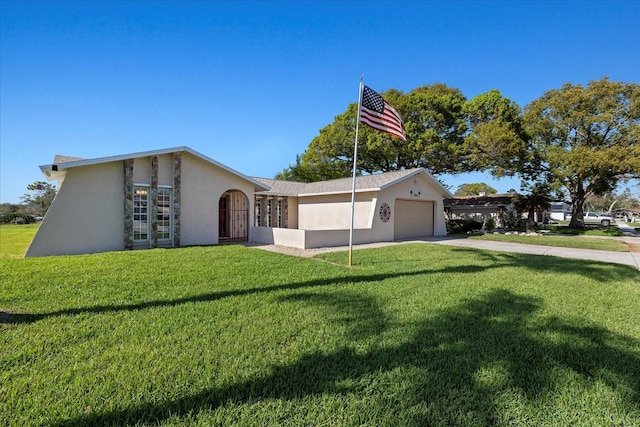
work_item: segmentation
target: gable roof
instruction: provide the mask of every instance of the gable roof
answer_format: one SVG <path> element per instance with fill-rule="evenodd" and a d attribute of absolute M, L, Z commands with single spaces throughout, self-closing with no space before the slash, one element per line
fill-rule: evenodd
<path fill-rule="evenodd" d="M 76 157 L 74 157 L 62 155 L 55 155 L 53 163 L 55 164 L 72 162 L 75 161 L 85 160 L 87 159 Z"/>
<path fill-rule="evenodd" d="M 46 165 L 41 165 L 40 169 L 47 179 L 57 179 L 62 177 L 66 174 L 66 170 L 76 167 L 87 166 L 119 161 L 143 157 L 147 157 L 180 152 L 185 152 L 210 164 L 220 168 L 242 179 L 254 184 L 256 190 L 265 190 L 269 188 L 261 183 L 229 167 L 206 156 L 186 146 L 185 146 L 141 152 L 98 158 L 90 159 L 84 159 L 75 157 L 56 155 L 52 164 Z"/>
<path fill-rule="evenodd" d="M 305 197 L 308 196 L 351 193 L 353 185 L 353 178 L 343 178 L 331 180 L 307 183 L 293 182 L 262 178 L 255 179 L 271 188 L 267 191 L 260 192 L 257 194 L 268 195 L 291 196 Z M 452 197 L 451 193 L 437 180 L 423 168 L 410 169 L 356 177 L 356 192 L 380 191 L 401 181 L 420 174 L 424 174 L 431 183 L 442 192 L 443 197 Z"/>

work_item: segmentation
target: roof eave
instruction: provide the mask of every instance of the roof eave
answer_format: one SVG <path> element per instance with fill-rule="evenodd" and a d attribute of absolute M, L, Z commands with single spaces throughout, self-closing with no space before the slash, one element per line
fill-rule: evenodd
<path fill-rule="evenodd" d="M 181 152 L 186 152 L 206 162 L 210 163 L 247 181 L 253 184 L 255 190 L 268 190 L 269 188 L 261 183 L 245 175 L 186 146 L 180 146 L 178 147 L 141 152 L 113 156 L 91 159 L 85 159 L 57 164 L 45 165 L 40 166 L 41 172 L 49 179 L 58 179 L 54 172 L 58 172 L 75 167 L 87 166 L 136 158 L 153 156 Z M 63 176 L 67 173 L 58 175 Z"/>
<path fill-rule="evenodd" d="M 435 184 L 442 193 L 442 198 L 450 198 L 454 197 L 447 188 L 424 168 L 419 168 L 421 169 L 417 169 L 411 173 L 389 182 L 381 186 L 380 190 L 387 188 L 396 184 L 402 181 L 415 176 L 419 174 L 424 174 L 428 180 Z"/>
<path fill-rule="evenodd" d="M 298 197 L 307 197 L 318 196 L 331 195 L 346 194 L 350 194 L 353 190 L 338 190 L 334 191 L 323 192 L 307 193 L 302 193 L 298 194 Z M 363 188 L 361 189 L 356 189 L 355 192 L 358 193 L 374 192 L 382 190 L 380 188 Z"/>

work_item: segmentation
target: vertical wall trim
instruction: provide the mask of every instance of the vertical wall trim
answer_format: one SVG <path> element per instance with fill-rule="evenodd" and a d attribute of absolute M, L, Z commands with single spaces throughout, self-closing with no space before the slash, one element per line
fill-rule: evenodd
<path fill-rule="evenodd" d="M 174 169 L 173 187 L 173 242 L 174 247 L 180 247 L 180 218 L 181 196 L 181 160 L 182 156 L 180 152 L 173 154 Z"/>
<path fill-rule="evenodd" d="M 150 244 L 152 248 L 157 248 L 158 246 L 157 228 L 158 216 L 158 157 L 153 155 L 150 159 L 150 208 L 151 235 Z"/>
<path fill-rule="evenodd" d="M 132 203 L 133 195 L 133 159 L 126 159 L 124 162 L 123 172 L 124 176 L 124 228 L 123 232 L 124 250 L 133 250 L 133 242 L 132 238 L 133 234 L 133 201 Z"/>

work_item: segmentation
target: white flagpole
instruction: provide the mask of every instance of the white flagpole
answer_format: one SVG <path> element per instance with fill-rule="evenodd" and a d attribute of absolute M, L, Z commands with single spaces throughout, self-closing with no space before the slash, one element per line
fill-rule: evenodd
<path fill-rule="evenodd" d="M 362 99 L 363 89 L 363 82 L 362 82 L 364 75 L 360 75 L 358 103 L 358 108 L 356 126 L 355 140 L 354 147 L 353 170 L 352 196 L 351 203 L 351 217 L 350 226 L 349 243 L 348 266 L 351 267 L 352 265 L 353 240 L 354 230 L 355 204 L 356 175 L 357 165 L 358 136 Z"/>

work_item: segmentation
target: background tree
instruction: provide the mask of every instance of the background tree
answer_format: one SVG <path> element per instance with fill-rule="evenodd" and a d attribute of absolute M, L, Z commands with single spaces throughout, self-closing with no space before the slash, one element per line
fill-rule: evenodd
<path fill-rule="evenodd" d="M 618 193 L 610 192 L 600 195 L 591 194 L 585 198 L 585 206 L 590 210 L 598 212 L 606 212 L 611 213 L 618 209 L 637 209 L 640 205 L 640 201 L 632 196 L 631 189 L 628 187 Z"/>
<path fill-rule="evenodd" d="M 419 87 L 406 94 L 393 89 L 381 94 L 398 112 L 404 121 L 404 127 L 407 138 L 406 142 L 381 132 L 376 131 L 365 126 L 359 127 L 358 171 L 369 174 L 420 167 L 424 167 L 434 174 L 468 170 L 463 163 L 464 138 L 467 123 L 464 116 L 464 106 L 466 99 L 458 89 L 450 88 L 443 84 Z M 334 122 L 320 130 L 319 135 L 312 140 L 307 149 L 295 163 L 278 174 L 278 178 L 300 180 L 305 182 L 351 176 L 357 116 L 357 103 L 351 103 L 345 112 L 335 117 Z"/>
<path fill-rule="evenodd" d="M 466 99 L 460 90 L 454 88 L 450 88 L 443 84 L 435 84 L 421 87 L 413 90 L 398 101 L 399 111 L 403 119 L 407 142 L 401 145 L 400 161 L 395 165 L 395 169 L 423 167 L 429 170 L 434 175 L 467 171 L 472 170 L 464 163 L 464 136 L 468 131 L 464 108 Z"/>
<path fill-rule="evenodd" d="M 505 97 L 498 90 L 494 89 L 488 92 L 478 95 L 465 104 L 465 114 L 468 121 L 469 132 L 464 139 L 465 147 L 466 161 L 470 168 L 476 170 L 489 170 L 491 174 L 498 177 L 519 175 L 523 180 L 528 181 L 537 176 L 540 169 L 538 158 L 529 146 L 529 137 L 524 128 L 522 110 L 516 103 Z"/>
<path fill-rule="evenodd" d="M 524 119 L 531 138 L 532 148 L 540 157 L 541 163 L 552 187 L 565 188 L 571 200 L 572 217 L 570 227 L 584 228 L 583 207 L 586 197 L 592 194 L 601 195 L 613 190 L 620 180 L 640 176 L 640 88 L 638 84 L 613 82 L 605 79 L 590 82 L 587 87 L 567 83 L 561 89 L 548 91 L 540 98 L 529 104 L 525 110 Z"/>
<path fill-rule="evenodd" d="M 476 196 L 482 193 L 489 194 L 496 194 L 497 190 L 487 184 L 483 183 L 465 183 L 458 187 L 454 194 L 456 196 Z"/>
<path fill-rule="evenodd" d="M 48 210 L 55 196 L 56 192 L 55 186 L 43 181 L 37 181 L 28 185 L 27 188 L 31 193 L 26 193 L 21 197 L 24 210 L 28 213 L 35 216 L 44 216 Z"/>
<path fill-rule="evenodd" d="M 526 229 L 526 233 L 533 233 L 535 230 L 535 217 L 536 213 L 540 213 L 550 208 L 550 189 L 548 185 L 544 184 L 537 184 L 531 188 L 530 194 L 517 194 L 513 199 L 513 204 L 516 211 L 522 213 L 527 212 Z"/>
<path fill-rule="evenodd" d="M 0 214 L 5 214 L 14 213 L 18 212 L 21 208 L 21 206 L 17 204 L 7 203 L 4 203 L 0 204 Z"/>

